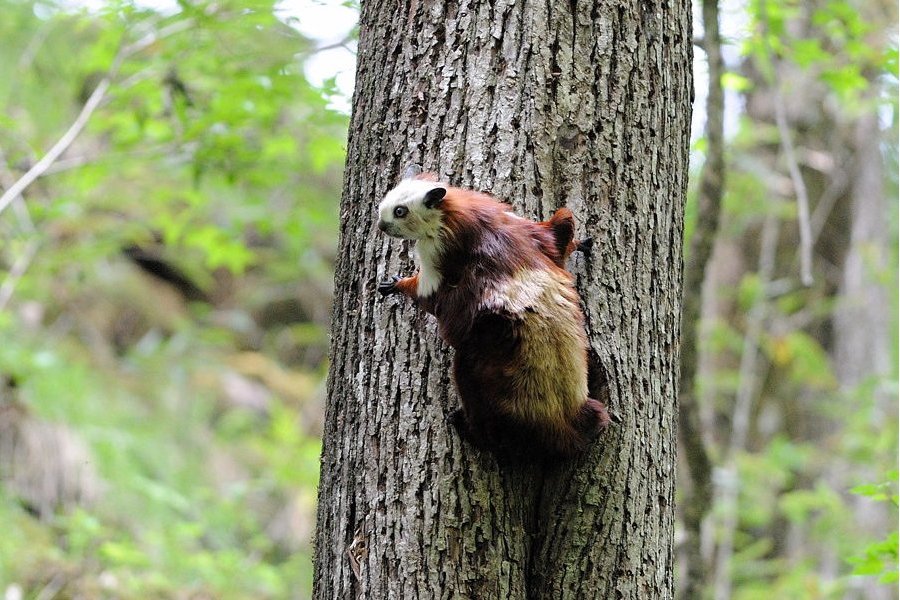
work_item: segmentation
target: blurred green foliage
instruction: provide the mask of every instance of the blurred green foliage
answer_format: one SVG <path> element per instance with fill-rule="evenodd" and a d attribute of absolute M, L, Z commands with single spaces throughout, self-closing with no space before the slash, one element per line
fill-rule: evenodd
<path fill-rule="evenodd" d="M 711 558 L 709 568 L 730 570 L 730 597 L 741 599 L 776 598 L 864 598 L 869 585 L 882 582 L 881 592 L 895 595 L 897 572 L 897 299 L 898 277 L 897 248 L 897 29 L 877 17 L 884 12 L 897 15 L 889 3 L 861 0 L 752 0 L 744 4 L 748 21 L 745 36 L 724 41 L 741 49 L 721 84 L 743 104 L 726 149 L 727 172 L 718 242 L 719 272 L 711 274 L 720 287 L 710 289 L 702 331 L 702 349 L 708 362 L 697 383 L 700 396 L 707 402 L 707 434 L 714 463 L 722 466 L 731 441 L 735 398 L 751 377 L 758 388 L 752 400 L 747 443 L 737 451 L 733 482 L 721 468 L 713 482 L 718 490 L 737 485 L 737 520 L 730 563 L 723 566 Z M 884 164 L 876 169 L 885 198 L 885 240 L 871 240 L 862 280 L 876 282 L 888 303 L 890 368 L 849 385 L 839 380 L 834 350 L 837 334 L 833 320 L 843 302 L 840 287 L 853 215 L 851 190 L 859 168 L 854 135 L 859 119 L 879 115 L 878 137 L 867 141 L 879 148 Z M 816 282 L 810 289 L 798 285 L 797 205 L 774 115 L 775 85 L 781 88 L 814 214 L 821 203 L 815 267 Z M 758 270 L 763 222 L 773 215 L 780 222 L 773 279 L 764 282 Z M 710 546 L 722 543 L 725 507 L 719 495 L 708 524 Z M 751 310 L 760 303 L 764 304 L 762 332 L 751 340 Z M 686 235 L 690 237 L 696 217 L 696 189 L 689 190 Z M 749 350 L 760 354 L 755 373 L 741 373 L 742 356 Z M 702 141 L 694 145 L 694 152 L 707 152 Z M 830 159 L 816 164 L 813 155 Z"/>
<path fill-rule="evenodd" d="M 112 82 L 104 100 L 72 147 L 0 217 L 0 280 L 13 294 L 0 309 L 0 384 L 0 402 L 23 407 L 26 422 L 62 424 L 89 448 L 92 500 L 61 498 L 57 510 L 39 514 L 25 488 L 0 484 L 0 593 L 16 585 L 26 596 L 146 598 L 305 598 L 311 587 L 311 548 L 331 283 L 347 116 L 329 109 L 335 81 L 312 86 L 302 68 L 315 47 L 277 14 L 275 2 L 180 2 L 172 14 L 117 0 L 90 12 L 52 1 L 0 0 L 0 182 L 4 189 L 29 169 L 59 139 L 105 76 Z M 740 489 L 732 571 L 734 598 L 838 598 L 861 578 L 896 582 L 897 534 L 861 534 L 854 513 L 897 503 L 897 422 L 885 419 L 878 399 L 897 392 L 897 371 L 841 389 L 827 345 L 827 322 L 837 306 L 832 285 L 772 292 L 753 267 L 761 222 L 775 214 L 786 232 L 796 224 L 795 204 L 774 190 L 779 176 L 757 154 L 780 143 L 777 127 L 744 109 L 728 147 L 728 173 L 720 241 L 738 248 L 745 260 L 733 285 L 714 293 L 730 310 L 704 322 L 704 345 L 718 362 L 697 382 L 703 397 L 712 399 L 714 456 L 727 444 L 730 403 L 742 381 L 738 365 L 747 332 L 747 311 L 763 300 L 770 318 L 758 344 L 764 365 L 749 444 L 736 458 Z M 896 131 L 897 47 L 854 1 L 763 0 L 746 3 L 751 32 L 742 43 L 742 70 L 726 73 L 722 85 L 747 97 L 774 83 L 776 63 L 802 69 L 827 89 L 825 103 L 847 121 L 877 109 Z M 869 274 L 885 287 L 897 318 L 897 206 L 885 218 L 893 228 L 888 264 Z M 897 197 L 896 133 L 881 141 L 889 194 Z M 55 454 L 48 452 L 41 463 L 19 465 L 51 478 Z M 779 277 L 794 277 L 793 253 L 780 252 Z M 163 264 L 191 285 L 151 274 L 146 266 Z M 817 547 L 833 552 L 835 576 L 823 572 Z M 686 212 L 688 237 L 696 214 L 693 192 Z M 835 464 L 840 464 L 843 487 L 832 485 Z M 892 353 L 897 364 L 897 322 L 893 322 Z M 812 121 L 797 136 L 815 136 Z"/>
<path fill-rule="evenodd" d="M 41 596 L 142 598 L 165 597 L 267 598 L 306 597 L 311 589 L 311 547 L 331 282 L 347 116 L 328 108 L 334 85 L 313 86 L 304 75 L 304 61 L 315 52 L 314 44 L 276 17 L 275 2 L 178 2 L 176 12 L 156 12 L 149 4 L 115 1 L 89 11 L 64 2 L 0 0 L 0 172 L 4 189 L 32 166 L 67 129 L 105 76 L 112 85 L 75 144 L 0 217 L 0 280 L 14 285 L 12 299 L 0 309 L 0 381 L 16 382 L 0 392 L 0 402 L 23 407 L 22 423 L 61 423 L 89 447 L 96 500 L 70 503 L 36 519 L 26 491 L 0 484 L 0 594 L 14 585 L 28 598 Z M 191 289 L 138 265 L 138 254 L 179 274 Z M 24 464 L 16 466 L 53 477 L 52 464 Z M 9 276 L 30 247 L 34 253 L 20 277 Z"/>

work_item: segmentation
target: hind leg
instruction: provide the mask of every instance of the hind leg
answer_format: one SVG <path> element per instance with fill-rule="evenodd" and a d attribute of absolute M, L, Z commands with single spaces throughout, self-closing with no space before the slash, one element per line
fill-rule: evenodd
<path fill-rule="evenodd" d="M 603 403 L 589 397 L 580 408 L 576 415 L 574 425 L 576 430 L 588 441 L 592 440 L 601 430 L 609 424 L 611 420 L 606 407 Z"/>
<path fill-rule="evenodd" d="M 610 421 L 605 405 L 597 400 L 588 398 L 569 419 L 555 422 L 533 423 L 522 426 L 521 431 L 529 433 L 523 447 L 548 459 L 567 459 L 572 458 L 584 452 L 599 433 Z"/>

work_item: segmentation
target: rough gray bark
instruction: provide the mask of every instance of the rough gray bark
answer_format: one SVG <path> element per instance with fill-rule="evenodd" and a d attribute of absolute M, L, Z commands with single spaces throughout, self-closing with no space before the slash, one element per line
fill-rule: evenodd
<path fill-rule="evenodd" d="M 314 593 L 315 598 L 671 598 L 676 385 L 679 348 L 682 215 L 686 181 L 691 91 L 690 3 L 638 2 L 545 3 L 526 0 L 444 3 L 412 1 L 365 3 L 362 8 L 357 79 L 341 213 L 342 222 L 319 500 Z M 418 162 L 455 184 L 482 189 L 507 200 L 525 217 L 544 217 L 563 204 L 573 209 L 582 234 L 595 237 L 593 256 L 572 265 L 583 298 L 592 347 L 606 373 L 611 412 L 617 420 L 584 457 L 558 469 L 499 467 L 492 457 L 462 443 L 445 418 L 458 404 L 449 371 L 451 351 L 439 342 L 432 319 L 400 299 L 379 300 L 374 288 L 379 279 L 413 270 L 411 247 L 378 234 L 374 208 L 408 162 Z"/>

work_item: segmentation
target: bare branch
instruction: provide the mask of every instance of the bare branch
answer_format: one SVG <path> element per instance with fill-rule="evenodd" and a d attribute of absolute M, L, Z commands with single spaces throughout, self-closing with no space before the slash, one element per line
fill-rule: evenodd
<path fill-rule="evenodd" d="M 821 195 L 811 216 L 810 223 L 813 245 L 817 241 L 828 218 L 837 201 L 848 189 L 848 176 L 844 168 L 839 168 L 834 171 L 829 185 Z"/>
<path fill-rule="evenodd" d="M 31 65 L 37 53 L 45 41 L 51 30 L 50 23 L 53 21 L 47 20 L 37 30 L 22 53 L 17 64 L 17 68 L 20 73 L 25 72 Z"/>
<path fill-rule="evenodd" d="M 175 146 L 158 145 L 123 152 L 109 153 L 103 153 L 96 155 L 81 155 L 59 160 L 46 170 L 45 175 L 49 175 L 76 169 L 86 165 L 137 158 L 146 159 L 152 159 L 166 157 L 169 164 L 176 162 L 180 163 L 184 161 L 184 154 L 183 147 Z"/>
<path fill-rule="evenodd" d="M 781 141 L 781 146 L 787 162 L 797 200 L 800 241 L 801 281 L 805 286 L 811 286 L 814 282 L 812 274 L 812 256 L 813 246 L 810 223 L 810 215 L 808 193 L 796 157 L 787 120 L 784 102 L 780 87 L 780 83 L 776 81 L 774 88 L 775 117 Z"/>
<path fill-rule="evenodd" d="M 110 87 L 112 79 L 117 74 L 123 60 L 143 50 L 164 38 L 189 29 L 194 23 L 193 19 L 185 19 L 171 24 L 156 31 L 152 31 L 137 41 L 120 49 L 115 58 L 107 74 L 97 86 L 70 127 L 49 151 L 26 173 L 0 196 L 0 214 L 36 180 L 48 171 L 51 165 L 68 149 L 84 128 L 92 115 L 101 103 Z"/>
<path fill-rule="evenodd" d="M 2 312 L 11 298 L 17 284 L 28 268 L 37 252 L 38 246 L 37 238 L 32 238 L 27 244 L 22 252 L 14 262 L 0 288 L 0 312 Z"/>
<path fill-rule="evenodd" d="M 773 53 L 768 41 L 767 31 L 769 26 L 767 8 L 764 3 L 760 3 L 758 9 L 763 30 L 762 36 L 765 59 L 771 69 L 768 79 L 774 93 L 774 108 L 776 124 L 778 128 L 782 151 L 786 160 L 797 201 L 800 244 L 801 281 L 804 286 L 811 286 L 814 281 L 812 275 L 812 258 L 813 246 L 810 222 L 810 215 L 808 195 L 796 155 L 787 120 L 785 104 L 776 66 L 772 62 Z"/>
<path fill-rule="evenodd" d="M 770 302 L 764 292 L 768 286 L 774 274 L 778 241 L 779 223 L 775 211 L 770 211 L 764 224 L 760 244 L 760 255 L 758 269 L 761 291 L 749 312 L 740 361 L 738 385 L 732 417 L 732 432 L 723 467 L 716 472 L 717 496 L 717 510 L 721 509 L 722 513 L 715 573 L 714 600 L 728 600 L 731 596 L 731 564 L 734 548 L 734 534 L 737 527 L 738 511 L 737 501 L 740 484 L 736 461 L 738 453 L 744 450 L 749 429 L 750 413 L 761 380 L 758 371 L 760 341 Z"/>
<path fill-rule="evenodd" d="M 32 233 L 36 232 L 36 229 L 22 197 L 20 195 L 14 198 L 13 209 L 21 225 L 27 232 Z M 15 178 L 8 166 L 8 162 L 2 149 L 0 149 L 0 182 L 5 190 L 9 188 L 15 183 Z"/>
<path fill-rule="evenodd" d="M 17 284 L 26 271 L 35 256 L 38 246 L 38 238 L 34 235 L 37 231 L 21 195 L 13 197 L 13 208 L 19 221 L 26 232 L 32 235 L 32 239 L 28 243 L 23 251 L 14 262 L 3 283 L 0 287 L 0 311 L 1 313 L 11 298 Z M 5 155 L 0 148 L 0 182 L 6 189 L 15 184 L 14 176 L 8 167 Z"/>
<path fill-rule="evenodd" d="M 108 75 L 98 85 L 85 104 L 78 116 L 66 132 L 48 152 L 45 156 L 0 196 L 0 214 L 55 162 L 59 157 L 72 143 L 84 128 L 94 111 L 100 103 L 110 86 L 110 79 Z"/>
<path fill-rule="evenodd" d="M 151 31 L 135 42 L 124 47 L 117 58 L 119 64 L 122 60 L 138 53 L 164 39 L 171 36 L 188 30 L 194 26 L 194 19 L 189 18 L 174 22 L 156 31 Z M 118 64 L 115 64 L 112 70 L 117 70 Z"/>
<path fill-rule="evenodd" d="M 354 39 L 353 35 L 348 35 L 340 41 L 316 47 L 310 50 L 305 56 L 311 56 L 318 53 L 334 49 L 342 48 L 351 53 L 355 54 L 353 50 L 348 46 Z"/>

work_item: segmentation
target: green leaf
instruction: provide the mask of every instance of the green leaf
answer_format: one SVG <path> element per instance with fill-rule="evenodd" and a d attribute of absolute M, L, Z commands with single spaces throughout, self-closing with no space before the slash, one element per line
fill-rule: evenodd
<path fill-rule="evenodd" d="M 739 92 L 745 92 L 750 90 L 753 86 L 752 82 L 750 79 L 733 72 L 728 71 L 723 73 L 721 77 L 721 84 L 724 89 Z"/>
<path fill-rule="evenodd" d="M 742 309 L 746 311 L 753 307 L 760 299 L 764 291 L 762 283 L 757 273 L 748 273 L 742 279 L 739 285 L 738 294 L 738 300 Z"/>
<path fill-rule="evenodd" d="M 883 501 L 888 499 L 888 495 L 886 491 L 888 484 L 864 484 L 853 487 L 849 490 L 851 493 L 867 497 L 877 501 Z"/>
<path fill-rule="evenodd" d="M 860 74 L 858 65 L 852 64 L 826 70 L 821 73 L 820 78 L 836 92 L 845 97 L 851 94 L 864 90 L 868 85 L 868 81 Z"/>
<path fill-rule="evenodd" d="M 804 68 L 809 68 L 812 64 L 825 62 L 831 58 L 828 52 L 822 49 L 820 42 L 816 39 L 801 39 L 793 42 L 791 47 L 793 60 L 800 66 Z"/>
<path fill-rule="evenodd" d="M 832 388 L 837 384 L 833 373 L 828 355 L 815 338 L 801 331 L 793 331 L 786 335 L 769 337 L 764 347 L 770 359 L 776 365 L 787 368 L 792 380 L 798 383 L 820 389 Z"/>

